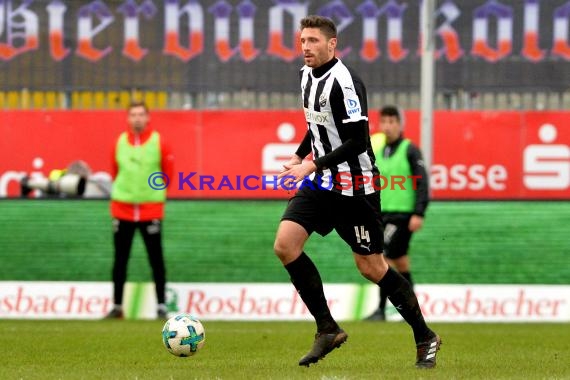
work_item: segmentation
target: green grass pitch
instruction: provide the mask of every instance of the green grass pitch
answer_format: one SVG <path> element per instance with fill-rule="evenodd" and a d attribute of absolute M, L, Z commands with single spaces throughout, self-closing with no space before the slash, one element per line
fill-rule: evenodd
<path fill-rule="evenodd" d="M 410 329 L 403 323 L 348 322 L 341 325 L 350 334 L 347 343 L 310 368 L 298 367 L 297 362 L 311 347 L 314 324 L 310 322 L 234 322 L 204 321 L 206 332 L 206 345 L 196 356 L 181 359 L 168 353 L 162 344 L 161 331 L 163 325 L 161 321 L 30 321 L 0 320 L 0 379 L 240 379 L 458 379 L 570 379 L 570 327 L 566 324 L 431 324 L 442 337 L 443 345 L 438 357 L 438 367 L 433 370 L 418 370 L 414 368 L 415 352 Z"/>

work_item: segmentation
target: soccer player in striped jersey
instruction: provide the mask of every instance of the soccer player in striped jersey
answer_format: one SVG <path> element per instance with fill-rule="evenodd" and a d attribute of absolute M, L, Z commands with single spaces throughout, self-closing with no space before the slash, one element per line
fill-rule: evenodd
<path fill-rule="evenodd" d="M 322 281 L 317 268 L 303 249 L 311 233 L 316 232 L 324 236 L 334 229 L 351 248 L 356 265 L 362 275 L 383 289 L 413 331 L 417 349 L 416 367 L 421 368 L 434 368 L 441 339 L 426 324 L 411 285 L 398 272 L 390 268 L 383 256 L 383 231 L 380 214 L 379 174 L 370 142 L 366 91 L 362 80 L 335 55 L 337 40 L 336 27 L 332 20 L 321 16 L 309 16 L 301 20 L 301 43 L 305 64 L 300 72 L 301 93 L 308 130 L 303 140 L 278 177 L 286 184 L 300 183 L 300 188 L 291 199 L 283 215 L 276 234 L 274 250 L 290 276 L 292 282 L 316 322 L 317 330 L 312 348 L 298 363 L 303 367 L 318 361 L 345 342 L 348 336 L 332 316 L 324 294 Z M 313 151 L 313 160 L 303 160 Z"/>

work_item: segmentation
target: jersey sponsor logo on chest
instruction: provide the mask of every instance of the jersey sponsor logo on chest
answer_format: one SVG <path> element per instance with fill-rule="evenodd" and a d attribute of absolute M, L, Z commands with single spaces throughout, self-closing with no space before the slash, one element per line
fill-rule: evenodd
<path fill-rule="evenodd" d="M 319 124 L 325 124 L 330 122 L 330 114 L 311 110 L 310 110 L 306 108 L 304 110 L 307 122 Z"/>

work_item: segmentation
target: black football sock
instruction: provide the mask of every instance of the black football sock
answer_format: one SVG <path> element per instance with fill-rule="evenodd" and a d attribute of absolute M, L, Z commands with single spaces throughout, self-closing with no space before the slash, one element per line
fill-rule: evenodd
<path fill-rule="evenodd" d="M 414 285 L 411 274 L 410 272 L 400 272 L 401 275 L 409 282 L 412 287 L 412 289 Z"/>
<path fill-rule="evenodd" d="M 381 287 L 379 291 L 380 296 L 379 305 L 379 310 L 385 311 L 386 306 L 386 302 L 388 297 L 385 291 L 383 291 Z M 401 275 L 409 282 L 413 290 L 413 283 L 412 279 L 411 274 L 410 272 L 400 272 Z"/>
<path fill-rule="evenodd" d="M 422 342 L 434 336 L 434 334 L 427 326 L 421 312 L 417 298 L 414 293 L 410 284 L 405 278 L 392 268 L 389 268 L 386 274 L 377 284 L 386 292 L 391 302 L 395 307 L 404 319 L 411 327 L 413 331 L 416 343 Z"/>
<path fill-rule="evenodd" d="M 410 272 L 399 272 L 410 284 L 413 291 L 413 284 L 411 274 Z M 380 301 L 382 303 L 383 301 L 383 306 L 381 303 L 381 309 L 384 310 L 385 310 L 385 306 L 387 298 L 387 295 L 385 295 L 385 292 L 382 292 L 382 288 L 380 288 L 380 291 L 382 295 L 382 297 Z"/>
<path fill-rule="evenodd" d="M 332 317 L 325 298 L 322 281 L 319 273 L 316 267 L 310 258 L 303 252 L 298 258 L 285 266 L 290 276 L 292 282 L 306 306 L 315 319 L 317 324 L 317 331 L 327 333 L 333 332 L 338 329 L 338 325 Z"/>
<path fill-rule="evenodd" d="M 379 290 L 380 299 L 379 302 L 379 310 L 384 311 L 385 311 L 386 304 L 387 298 L 387 292 L 381 288 Z"/>

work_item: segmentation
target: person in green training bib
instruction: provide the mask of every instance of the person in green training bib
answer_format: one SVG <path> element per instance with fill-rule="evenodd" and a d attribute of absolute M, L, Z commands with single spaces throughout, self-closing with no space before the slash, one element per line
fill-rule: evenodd
<path fill-rule="evenodd" d="M 404 122 L 403 115 L 396 106 L 384 106 L 380 112 L 380 128 L 382 133 L 375 134 L 376 138 L 371 138 L 372 146 L 381 174 L 388 182 L 381 192 L 382 219 L 384 227 L 384 252 L 389 264 L 393 267 L 413 286 L 410 261 L 408 251 L 412 234 L 422 228 L 424 217 L 429 201 L 429 181 L 420 149 L 409 140 L 403 137 Z M 378 308 L 365 319 L 372 321 L 386 321 L 385 311 L 387 296 L 380 287 Z M 403 182 L 402 186 L 394 183 Z"/>
<path fill-rule="evenodd" d="M 123 319 L 123 290 L 127 275 L 127 266 L 135 231 L 140 230 L 145 245 L 155 284 L 157 301 L 157 319 L 167 319 L 167 311 L 165 300 L 166 274 L 162 244 L 162 221 L 164 217 L 164 206 L 169 178 L 172 178 L 174 157 L 161 134 L 149 125 L 150 117 L 147 105 L 142 102 L 135 102 L 129 106 L 127 119 L 129 128 L 119 136 L 114 148 L 112 158 L 112 175 L 114 179 L 111 195 L 110 211 L 113 219 L 114 261 L 112 276 L 114 288 L 114 306 L 105 319 Z"/>

